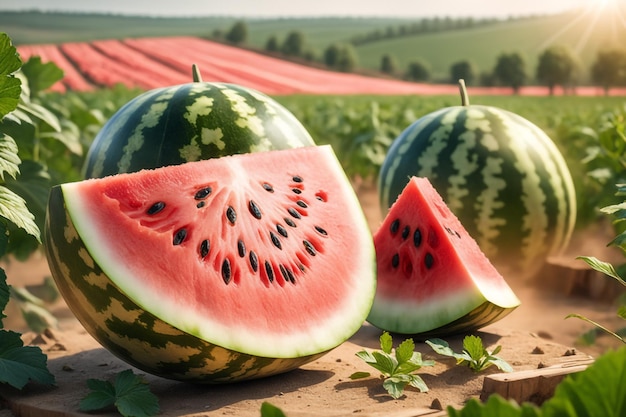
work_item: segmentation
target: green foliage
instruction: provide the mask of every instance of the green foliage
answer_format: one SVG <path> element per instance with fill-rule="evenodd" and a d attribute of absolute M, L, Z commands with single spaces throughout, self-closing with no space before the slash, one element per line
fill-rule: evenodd
<path fill-rule="evenodd" d="M 604 88 L 606 94 L 608 94 L 611 87 L 626 84 L 626 49 L 622 48 L 612 48 L 598 51 L 596 58 L 591 67 L 591 77 L 594 82 L 600 85 Z"/>
<path fill-rule="evenodd" d="M 626 346 L 616 351 L 607 353 L 598 358 L 591 366 L 582 372 L 568 375 L 557 387 L 553 397 L 543 403 L 540 407 L 527 403 L 519 405 L 513 401 L 507 400 L 496 394 L 490 396 L 485 404 L 476 399 L 471 399 L 460 409 L 449 406 L 447 412 L 449 417 L 494 417 L 498 416 L 517 417 L 572 417 L 593 416 L 614 417 L 623 416 L 626 411 L 626 398 L 623 394 L 623 388 L 626 383 Z"/>
<path fill-rule="evenodd" d="M 460 353 L 456 353 L 452 350 L 447 342 L 441 339 L 436 338 L 425 341 L 427 344 L 432 347 L 434 351 L 441 355 L 448 356 L 455 358 L 457 365 L 467 366 L 475 372 L 481 372 L 494 365 L 501 370 L 505 372 L 513 372 L 512 367 L 504 360 L 496 355 L 502 350 L 500 344 L 491 352 L 487 350 L 484 346 L 481 338 L 473 335 L 467 335 L 463 341 L 463 351 Z"/>
<path fill-rule="evenodd" d="M 427 360 L 422 360 L 420 352 L 414 352 L 415 346 L 412 339 L 407 339 L 400 344 L 395 350 L 395 354 L 392 354 L 393 350 L 393 342 L 391 337 L 388 332 L 384 332 L 380 337 L 381 351 L 377 351 L 369 352 L 365 350 L 357 352 L 356 355 L 382 374 L 383 382 L 383 386 L 392 397 L 397 399 L 403 395 L 404 388 L 408 385 L 412 386 L 423 392 L 427 392 L 428 388 L 422 378 L 414 372 L 425 366 L 433 366 L 435 361 Z M 365 372 L 358 372 L 351 375 L 351 379 L 358 379 L 370 376 L 370 374 Z"/>
<path fill-rule="evenodd" d="M 512 87 L 515 93 L 517 93 L 519 89 L 526 81 L 528 77 L 523 56 L 519 53 L 503 53 L 498 56 L 496 65 L 493 70 L 494 76 L 501 84 Z"/>
<path fill-rule="evenodd" d="M 263 402 L 261 406 L 261 417 L 286 417 L 286 416 L 282 410 L 268 402 Z"/>
<path fill-rule="evenodd" d="M 143 378 L 134 374 L 132 370 L 128 369 L 117 374 L 113 382 L 93 379 L 88 379 L 87 384 L 91 392 L 80 401 L 80 410 L 85 412 L 102 411 L 114 406 L 123 417 L 148 417 L 157 415 L 160 411 L 158 399 L 149 389 L 149 387 Z"/>
<path fill-rule="evenodd" d="M 551 95 L 555 87 L 559 85 L 565 88 L 571 85 L 575 80 L 578 69 L 578 65 L 575 57 L 572 51 L 568 48 L 562 45 L 554 45 L 544 50 L 539 56 L 536 71 L 536 76 L 537 80 L 548 86 Z"/>

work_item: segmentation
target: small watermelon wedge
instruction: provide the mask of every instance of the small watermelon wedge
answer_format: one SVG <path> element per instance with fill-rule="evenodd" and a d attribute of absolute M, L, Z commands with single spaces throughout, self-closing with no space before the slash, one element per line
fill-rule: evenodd
<path fill-rule="evenodd" d="M 263 377 L 289 371 L 317 358 L 351 337 L 363 325 L 375 293 L 375 254 L 370 231 L 357 198 L 330 146 L 311 147 L 223 157 L 60 185 L 51 189 L 45 233 L 45 247 L 51 271 L 66 302 L 89 333 L 110 351 L 146 372 L 172 379 L 210 383 L 229 382 Z"/>
<path fill-rule="evenodd" d="M 468 332 L 483 327 L 504 317 L 521 304 L 510 287 L 449 208 L 427 178 L 412 177 L 387 214 L 379 229 L 373 237 L 377 256 L 378 284 L 372 309 L 367 320 L 376 327 L 394 333 L 419 335 L 424 338 Z"/>

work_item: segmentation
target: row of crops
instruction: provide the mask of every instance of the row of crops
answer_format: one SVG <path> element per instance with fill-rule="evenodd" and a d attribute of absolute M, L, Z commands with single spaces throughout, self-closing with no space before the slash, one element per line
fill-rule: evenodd
<path fill-rule="evenodd" d="M 35 110 L 28 123 L 3 122 L 2 129 L 15 138 L 20 138 L 19 151 L 23 162 L 21 177 L 11 186 L 29 188 L 29 206 L 42 227 L 45 214 L 47 194 L 50 185 L 79 179 L 86 150 L 101 127 L 112 114 L 142 91 L 118 85 L 114 88 L 80 92 L 50 92 L 49 87 L 57 82 L 61 74 L 51 65 L 32 60 L 22 67 L 30 86 L 30 103 Z M 575 176 L 579 200 L 580 226 L 598 217 L 596 209 L 616 201 L 614 196 L 615 184 L 626 181 L 626 99 L 622 97 L 591 97 L 563 96 L 553 97 L 471 96 L 471 103 L 496 106 L 518 113 L 544 129 L 555 141 L 565 155 Z M 275 97 L 296 115 L 310 132 L 318 144 L 332 144 L 350 178 L 374 182 L 388 147 L 404 128 L 421 116 L 440 108 L 460 104 L 460 99 L 454 95 L 419 96 L 315 95 L 288 95 Z M 26 256 L 37 244 L 26 241 L 13 250 Z"/>

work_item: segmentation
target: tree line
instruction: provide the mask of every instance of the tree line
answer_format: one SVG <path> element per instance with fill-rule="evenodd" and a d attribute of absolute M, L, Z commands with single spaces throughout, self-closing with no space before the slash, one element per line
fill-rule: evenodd
<path fill-rule="evenodd" d="M 513 93 L 517 94 L 524 85 L 534 82 L 547 86 L 550 94 L 554 93 L 556 87 L 561 87 L 566 91 L 575 91 L 575 87 L 580 81 L 580 77 L 583 69 L 575 54 L 564 45 L 553 45 L 540 52 L 537 65 L 532 73 L 522 53 L 516 52 L 504 52 L 499 55 L 493 68 L 482 73 L 471 60 L 464 59 L 453 63 L 449 69 L 449 79 L 439 81 L 456 83 L 458 79 L 464 79 L 468 85 L 493 86 L 504 86 L 511 87 Z M 333 70 L 351 72 L 358 70 L 358 55 L 353 42 L 333 43 L 325 48 L 321 57 L 307 45 L 305 36 L 301 31 L 293 30 L 287 34 L 282 43 L 275 35 L 268 38 L 265 45 L 265 52 L 287 58 L 320 63 Z M 603 89 L 607 95 L 612 87 L 626 86 L 626 49 L 622 47 L 607 47 L 600 49 L 591 65 L 590 72 L 592 82 Z M 389 53 L 381 56 L 379 71 L 389 76 L 417 82 L 433 82 L 430 66 L 426 61 L 419 59 L 411 60 L 405 68 L 399 68 L 396 57 Z M 214 32 L 213 37 L 238 45 L 246 43 L 248 31 L 245 21 L 237 21 L 226 33 Z"/>

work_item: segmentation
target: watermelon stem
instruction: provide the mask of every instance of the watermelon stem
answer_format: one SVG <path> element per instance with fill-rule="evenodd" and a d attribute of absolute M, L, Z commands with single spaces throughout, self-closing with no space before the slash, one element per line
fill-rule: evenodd
<path fill-rule="evenodd" d="M 461 98 L 461 105 L 464 106 L 468 106 L 470 105 L 469 98 L 467 91 L 467 90 L 464 79 L 459 79 L 458 84 L 459 82 L 459 87 Z"/>
<path fill-rule="evenodd" d="M 192 64 L 192 72 L 193 82 L 202 82 L 202 79 L 199 68 L 197 64 Z"/>

